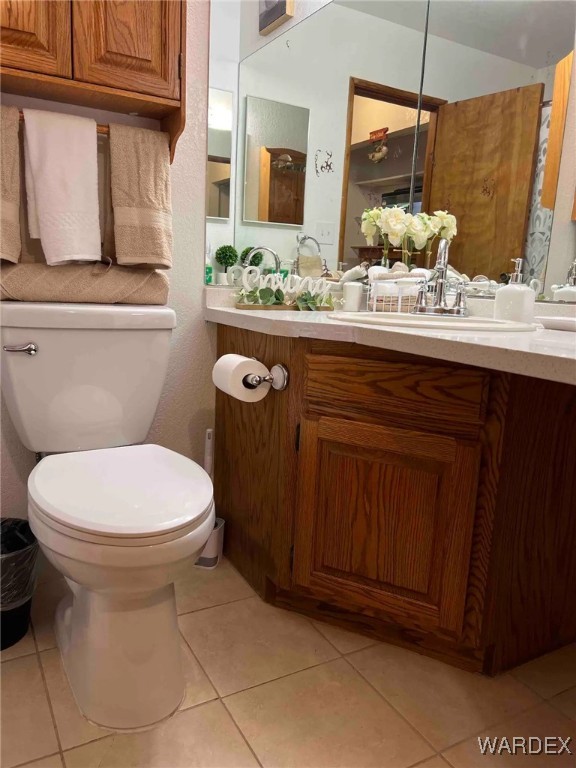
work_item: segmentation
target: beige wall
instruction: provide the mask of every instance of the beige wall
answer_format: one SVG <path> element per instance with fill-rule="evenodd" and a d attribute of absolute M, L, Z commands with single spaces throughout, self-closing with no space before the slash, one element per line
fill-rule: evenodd
<path fill-rule="evenodd" d="M 211 380 L 211 369 L 215 354 L 215 337 L 212 328 L 207 326 L 202 317 L 204 238 L 206 131 L 209 22 L 209 3 L 205 0 L 194 0 L 188 4 L 187 118 L 186 130 L 179 141 L 172 170 L 172 190 L 174 233 L 174 266 L 170 274 L 171 286 L 169 304 L 176 311 L 178 322 L 174 335 L 169 371 L 161 400 L 148 440 L 156 442 L 197 460 L 202 459 L 205 428 L 213 425 L 214 389 Z M 2 402 L 1 425 L 1 511 L 4 516 L 26 516 L 26 480 L 34 464 L 34 456 L 21 445 Z"/>

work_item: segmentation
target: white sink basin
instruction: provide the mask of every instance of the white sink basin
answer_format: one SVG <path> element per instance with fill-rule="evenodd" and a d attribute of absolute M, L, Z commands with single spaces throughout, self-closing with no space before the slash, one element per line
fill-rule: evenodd
<path fill-rule="evenodd" d="M 349 323 L 357 323 L 384 326 L 408 328 L 420 328 L 442 330 L 455 330 L 459 331 L 468 330 L 478 332 L 523 332 L 536 330 L 539 326 L 535 324 L 507 321 L 481 317 L 471 317 L 420 315 L 393 312 L 334 312 L 327 315 L 331 320 Z"/>

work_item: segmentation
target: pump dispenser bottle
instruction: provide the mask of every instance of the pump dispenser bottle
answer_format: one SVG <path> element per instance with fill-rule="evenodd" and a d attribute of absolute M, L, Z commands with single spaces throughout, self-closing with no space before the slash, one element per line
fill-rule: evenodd
<path fill-rule="evenodd" d="M 494 319 L 529 323 L 533 322 L 535 300 L 536 295 L 533 289 L 522 283 L 522 258 L 512 259 L 515 265 L 509 284 L 498 289 L 495 296 Z"/>

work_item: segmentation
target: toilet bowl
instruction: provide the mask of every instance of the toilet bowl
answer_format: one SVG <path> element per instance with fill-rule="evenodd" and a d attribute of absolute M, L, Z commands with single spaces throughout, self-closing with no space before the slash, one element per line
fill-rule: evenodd
<path fill-rule="evenodd" d="M 119 730 L 149 728 L 172 714 L 180 706 L 184 690 L 174 584 L 185 563 L 193 562 L 204 546 L 214 526 L 215 515 L 210 478 L 201 467 L 185 457 L 156 445 L 138 445 L 46 456 L 31 473 L 28 483 L 30 525 L 47 559 L 66 577 L 72 592 L 57 608 L 56 633 L 65 669 L 79 708 L 88 719 L 99 725 Z"/>

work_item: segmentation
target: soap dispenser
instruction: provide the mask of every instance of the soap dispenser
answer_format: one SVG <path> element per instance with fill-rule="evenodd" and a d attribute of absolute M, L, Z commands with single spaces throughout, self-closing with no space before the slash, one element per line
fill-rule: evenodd
<path fill-rule="evenodd" d="M 522 258 L 512 259 L 515 265 L 515 269 L 511 276 L 509 284 L 497 289 L 495 297 L 494 319 L 531 323 L 533 319 L 536 295 L 533 289 L 522 283 Z"/>

